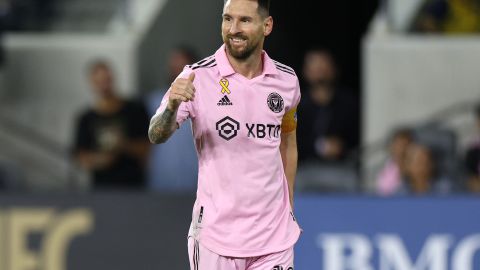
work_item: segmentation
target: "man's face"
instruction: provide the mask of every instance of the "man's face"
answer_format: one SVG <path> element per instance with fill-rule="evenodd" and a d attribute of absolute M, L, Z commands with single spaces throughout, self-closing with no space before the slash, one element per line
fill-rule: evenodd
<path fill-rule="evenodd" d="M 427 180 L 431 180 L 429 178 L 433 177 L 433 172 L 434 166 L 432 156 L 430 151 L 426 147 L 414 144 L 409 147 L 407 155 L 407 165 L 411 176 L 415 178 L 423 178 Z"/>
<path fill-rule="evenodd" d="M 326 53 L 320 52 L 308 52 L 305 57 L 303 73 L 305 78 L 309 84 L 314 84 L 320 82 L 331 82 L 335 80 L 336 74 L 334 65 L 330 55 Z"/>
<path fill-rule="evenodd" d="M 101 97 L 107 97 L 113 95 L 113 78 L 110 69 L 106 67 L 100 66 L 94 69 L 91 74 L 90 80 L 95 93 Z"/>
<path fill-rule="evenodd" d="M 400 164 L 404 162 L 405 156 L 409 146 L 411 143 L 411 138 L 406 135 L 401 134 L 397 134 L 394 138 L 392 142 L 391 141 L 390 150 L 391 154 L 396 162 Z"/>
<path fill-rule="evenodd" d="M 227 54 L 239 60 L 245 60 L 257 50 L 261 50 L 263 47 L 264 38 L 271 33 L 273 22 L 271 17 L 267 17 L 265 18 L 259 14 L 257 1 L 247 0 L 228 0 L 225 4 L 223 13 L 222 28 L 222 35 L 223 41 L 226 45 Z"/>

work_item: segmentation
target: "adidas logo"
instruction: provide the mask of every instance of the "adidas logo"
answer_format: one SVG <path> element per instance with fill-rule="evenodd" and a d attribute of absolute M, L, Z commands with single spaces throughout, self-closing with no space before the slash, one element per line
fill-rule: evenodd
<path fill-rule="evenodd" d="M 219 106 L 229 106 L 233 105 L 233 104 L 228 97 L 228 96 L 225 95 L 223 98 L 221 98 L 217 104 Z"/>

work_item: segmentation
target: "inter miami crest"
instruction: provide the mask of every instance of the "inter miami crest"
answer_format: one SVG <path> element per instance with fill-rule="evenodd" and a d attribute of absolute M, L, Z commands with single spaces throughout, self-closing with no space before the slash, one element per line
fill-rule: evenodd
<path fill-rule="evenodd" d="M 282 97 L 277 93 L 273 92 L 268 96 L 267 103 L 269 107 L 273 112 L 278 113 L 282 111 L 284 107 L 284 102 Z"/>

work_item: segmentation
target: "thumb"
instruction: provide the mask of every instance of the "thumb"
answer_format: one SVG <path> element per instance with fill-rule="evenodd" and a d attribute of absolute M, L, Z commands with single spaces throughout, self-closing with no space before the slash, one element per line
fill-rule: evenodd
<path fill-rule="evenodd" d="M 195 73 L 193 72 L 189 75 L 188 80 L 191 82 L 193 82 L 195 78 Z"/>

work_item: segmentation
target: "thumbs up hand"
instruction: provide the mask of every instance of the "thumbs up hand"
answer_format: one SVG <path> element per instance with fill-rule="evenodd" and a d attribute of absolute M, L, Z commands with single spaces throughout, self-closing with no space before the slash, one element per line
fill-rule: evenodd
<path fill-rule="evenodd" d="M 193 84 L 195 77 L 195 73 L 193 72 L 186 78 L 177 78 L 172 84 L 170 89 L 169 102 L 167 106 L 171 109 L 174 110 L 178 108 L 181 102 L 193 101 L 195 96 L 195 88 Z"/>

